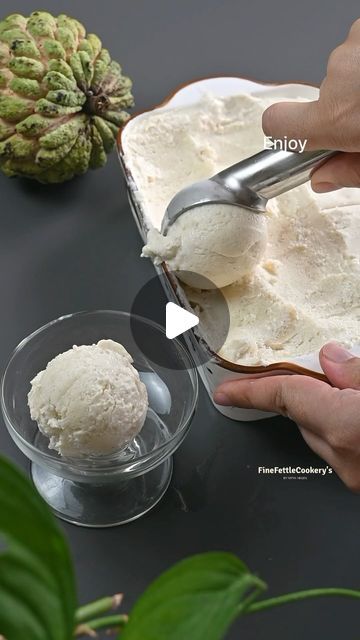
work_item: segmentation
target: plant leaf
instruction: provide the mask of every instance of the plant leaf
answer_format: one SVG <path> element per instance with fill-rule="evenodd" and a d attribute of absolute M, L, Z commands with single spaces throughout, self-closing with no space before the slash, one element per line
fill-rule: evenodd
<path fill-rule="evenodd" d="M 0 590 L 0 634 L 9 640 L 70 640 L 73 635 L 76 600 L 75 582 L 70 555 L 66 541 L 47 505 L 36 492 L 27 478 L 4 458 L 0 456 L 0 537 Z"/>
<path fill-rule="evenodd" d="M 222 638 L 235 618 L 243 613 L 254 596 L 265 589 L 264 583 L 254 576 L 238 558 L 230 553 L 214 552 L 194 556 L 177 564 L 154 581 L 134 606 L 130 614 L 129 622 L 121 636 L 121 640 L 218 640 Z"/>

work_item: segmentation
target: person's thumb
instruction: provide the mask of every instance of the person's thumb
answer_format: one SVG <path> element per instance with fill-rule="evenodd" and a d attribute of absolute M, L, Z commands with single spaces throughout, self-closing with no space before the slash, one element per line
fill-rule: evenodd
<path fill-rule="evenodd" d="M 352 388 L 350 389 L 360 390 L 360 359 L 351 353 L 340 344 L 336 342 L 329 342 L 322 347 L 319 356 L 321 365 L 324 372 L 331 384 L 339 389 Z"/>
<path fill-rule="evenodd" d="M 329 133 L 323 119 L 320 115 L 319 104 L 316 100 L 312 102 L 285 102 L 275 103 L 265 110 L 262 117 L 262 125 L 264 133 L 274 139 L 292 139 L 306 141 L 306 145 L 305 150 L 324 148 L 329 148 Z"/>
<path fill-rule="evenodd" d="M 343 187 L 360 187 L 360 153 L 340 153 L 329 160 L 313 173 L 311 179 L 311 185 L 314 191 L 319 193 L 334 190 Z"/>

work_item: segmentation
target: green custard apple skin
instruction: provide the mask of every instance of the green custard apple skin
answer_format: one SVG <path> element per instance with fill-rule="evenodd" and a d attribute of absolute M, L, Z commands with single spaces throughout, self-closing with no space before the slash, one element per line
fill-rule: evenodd
<path fill-rule="evenodd" d="M 95 34 L 87 34 L 81 22 L 62 14 L 57 17 L 43 11 L 35 11 L 28 17 L 13 13 L 0 22 L 0 168 L 8 176 L 20 176 L 35 179 L 44 183 L 59 183 L 104 165 L 108 154 L 113 148 L 119 128 L 129 117 L 126 110 L 134 105 L 131 89 L 131 80 L 123 74 L 120 65 L 111 59 L 108 51 Z"/>

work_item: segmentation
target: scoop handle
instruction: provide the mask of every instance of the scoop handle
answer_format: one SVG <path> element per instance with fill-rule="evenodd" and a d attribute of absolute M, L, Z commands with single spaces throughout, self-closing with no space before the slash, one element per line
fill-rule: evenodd
<path fill-rule="evenodd" d="M 277 196 L 309 180 L 314 169 L 318 167 L 331 157 L 339 153 L 335 151 L 323 150 L 297 153 L 285 151 L 277 151 L 266 149 L 224 170 L 212 179 L 229 189 L 236 192 L 243 192 L 245 188 L 249 189 L 267 200 Z"/>

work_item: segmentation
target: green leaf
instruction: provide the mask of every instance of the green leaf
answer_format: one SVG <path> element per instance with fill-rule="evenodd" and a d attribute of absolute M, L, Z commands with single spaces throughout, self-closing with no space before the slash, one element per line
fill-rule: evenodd
<path fill-rule="evenodd" d="M 222 638 L 236 617 L 244 613 L 254 598 L 265 589 L 264 583 L 251 573 L 237 557 L 229 553 L 213 552 L 194 556 L 179 563 L 156 579 L 145 592 L 132 609 L 129 622 L 121 636 L 121 640 L 218 640 Z"/>
<path fill-rule="evenodd" d="M 71 559 L 66 541 L 47 505 L 34 490 L 29 480 L 8 461 L 0 456 L 0 634 L 9 640 L 70 640 L 73 634 L 76 599 L 75 584 Z"/>

